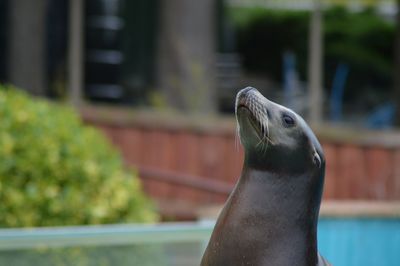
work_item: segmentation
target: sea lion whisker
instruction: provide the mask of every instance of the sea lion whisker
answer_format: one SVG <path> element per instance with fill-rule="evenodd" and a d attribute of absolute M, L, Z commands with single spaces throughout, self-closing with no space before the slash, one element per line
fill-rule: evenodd
<path fill-rule="evenodd" d="M 263 121 L 262 125 L 262 129 L 264 138 L 262 139 L 266 139 L 265 146 L 264 144 L 264 149 L 263 153 L 265 153 L 268 147 L 269 143 L 273 144 L 269 136 L 269 120 L 268 116 L 264 115 L 265 119 L 261 120 Z"/>
<path fill-rule="evenodd" d="M 260 144 L 258 143 L 261 143 L 263 141 L 263 137 L 259 136 L 259 134 L 256 134 L 257 137 L 259 141 L 256 146 Z"/>
<path fill-rule="evenodd" d="M 264 145 L 265 146 L 264 149 L 263 153 L 265 154 L 267 151 L 269 144 L 273 145 L 273 143 L 271 139 L 270 140 L 269 136 L 266 135 L 265 137 L 266 141 Z"/>
<path fill-rule="evenodd" d="M 241 143 L 240 134 L 240 126 L 239 128 L 238 122 L 236 127 L 235 134 L 235 150 L 238 151 L 239 151 L 239 143 Z"/>
<path fill-rule="evenodd" d="M 264 147 L 262 151 L 263 154 L 266 154 L 268 150 L 268 141 L 264 143 Z"/>
<path fill-rule="evenodd" d="M 259 148 L 260 152 L 264 153 L 265 146 L 266 144 L 265 139 L 266 139 L 264 135 L 261 139 L 259 136 L 259 140 L 255 147 L 258 148 Z"/>
<path fill-rule="evenodd" d="M 261 143 L 262 145 L 264 141 L 264 137 L 260 138 L 261 137 L 257 137 L 259 138 L 259 141 L 256 145 L 257 148 Z"/>

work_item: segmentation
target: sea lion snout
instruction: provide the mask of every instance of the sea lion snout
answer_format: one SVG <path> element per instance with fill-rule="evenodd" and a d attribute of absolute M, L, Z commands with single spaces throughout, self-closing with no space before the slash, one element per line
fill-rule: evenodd
<path fill-rule="evenodd" d="M 261 116 L 267 115 L 271 119 L 271 110 L 276 108 L 275 103 L 269 100 L 260 93 L 256 88 L 252 87 L 246 87 L 238 92 L 236 98 L 235 108 L 236 114 L 240 107 L 244 107 L 248 109 L 254 115 L 263 115 Z"/>
<path fill-rule="evenodd" d="M 261 108 L 261 104 L 265 107 L 267 106 L 265 105 L 269 102 L 256 88 L 250 87 L 246 87 L 238 92 L 236 98 L 236 102 L 235 107 L 237 111 L 237 108 L 243 106 L 249 108 L 253 107 L 251 105 L 255 104 L 258 101 Z"/>
<path fill-rule="evenodd" d="M 242 106 L 246 106 L 247 105 L 247 101 L 248 93 L 253 90 L 257 90 L 255 88 L 251 87 L 246 87 L 238 92 L 236 98 L 235 109 L 237 112 L 238 107 Z"/>

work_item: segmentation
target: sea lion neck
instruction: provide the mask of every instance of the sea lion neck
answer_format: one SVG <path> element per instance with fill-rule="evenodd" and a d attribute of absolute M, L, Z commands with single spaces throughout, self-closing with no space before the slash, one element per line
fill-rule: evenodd
<path fill-rule="evenodd" d="M 316 226 L 321 198 L 322 190 L 323 176 L 317 176 L 319 173 L 306 173 L 295 175 L 287 175 L 284 173 L 281 174 L 264 170 L 257 170 L 244 165 L 237 187 L 241 187 L 239 191 L 234 191 L 239 197 L 242 193 L 246 195 L 247 200 L 251 202 L 253 207 L 259 206 L 260 210 L 259 214 L 262 214 L 270 219 L 286 219 L 290 218 L 290 221 L 298 225 L 304 222 L 309 224 L 312 220 L 312 226 Z M 251 208 L 247 211 L 253 212 L 255 208 Z"/>
<path fill-rule="evenodd" d="M 317 259 L 317 223 L 320 200 L 318 184 L 309 183 L 304 181 L 313 177 L 303 175 L 287 177 L 264 171 L 255 170 L 244 166 L 239 182 L 240 191 L 235 191 L 237 199 L 243 206 L 236 206 L 235 209 L 245 210 L 240 214 L 241 219 L 251 220 L 251 228 L 245 229 L 257 231 L 259 235 L 245 234 L 250 235 L 256 239 L 249 239 L 249 242 L 265 243 L 264 248 L 272 253 L 268 255 L 269 259 L 280 254 L 275 252 L 276 249 L 284 248 L 292 250 L 290 260 L 287 260 L 288 253 L 281 255 L 284 257 L 275 257 L 276 264 L 272 263 L 271 265 L 281 265 L 278 261 L 297 261 L 301 265 L 316 265 Z"/>

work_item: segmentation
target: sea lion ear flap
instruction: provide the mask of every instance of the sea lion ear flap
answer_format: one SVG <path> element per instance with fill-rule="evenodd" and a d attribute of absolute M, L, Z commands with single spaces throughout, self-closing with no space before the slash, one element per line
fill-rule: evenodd
<path fill-rule="evenodd" d="M 313 160 L 314 164 L 319 168 L 321 167 L 321 159 L 319 155 L 314 148 Z"/>

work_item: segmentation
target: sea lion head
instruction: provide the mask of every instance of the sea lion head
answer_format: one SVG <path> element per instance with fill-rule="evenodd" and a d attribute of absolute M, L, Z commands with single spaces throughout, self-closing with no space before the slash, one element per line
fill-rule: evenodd
<path fill-rule="evenodd" d="M 311 172 L 315 174 L 323 173 L 325 164 L 325 160 L 321 146 L 311 129 L 303 119 L 292 110 L 266 99 L 259 91 L 252 87 L 248 87 L 238 92 L 236 99 L 235 110 L 240 140 L 245 150 L 245 166 L 260 170 L 265 170 L 279 174 L 302 174 Z"/>

